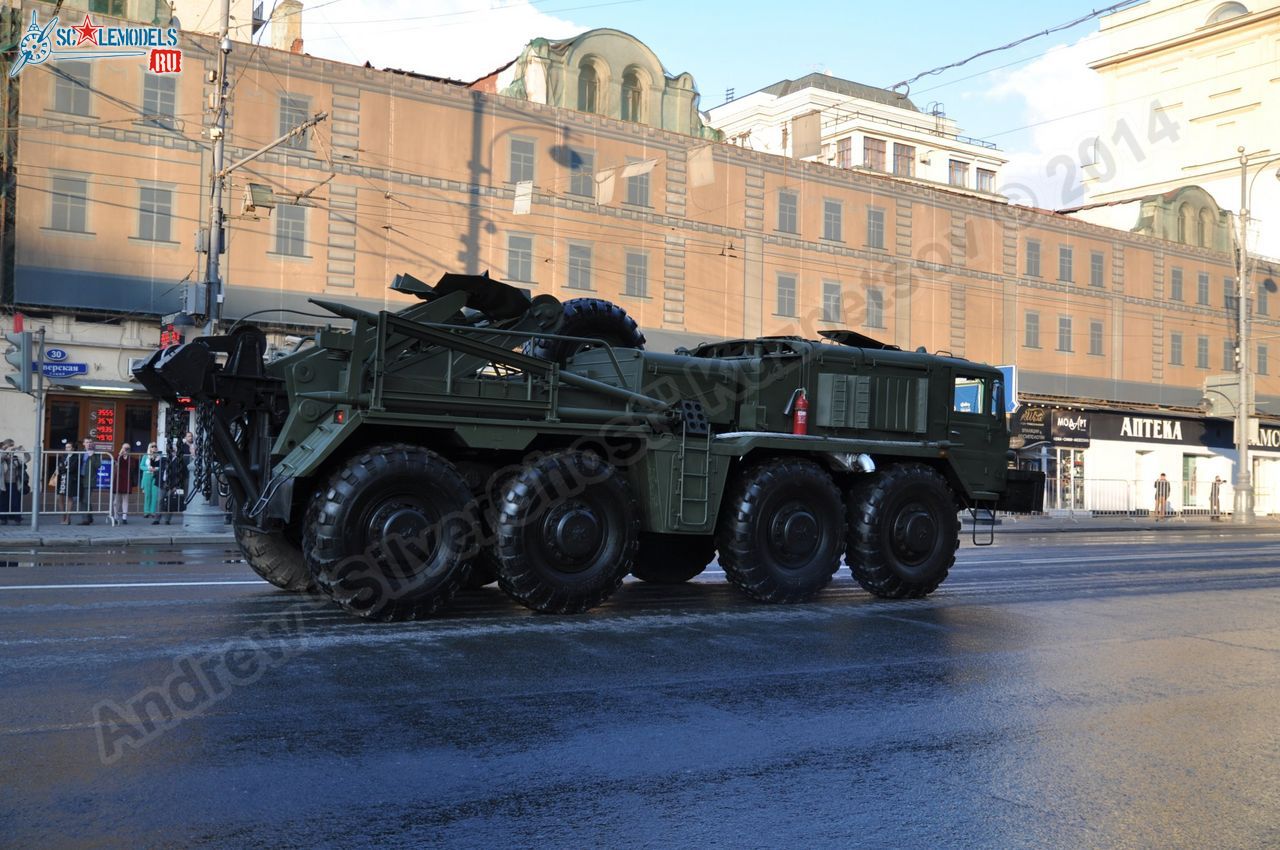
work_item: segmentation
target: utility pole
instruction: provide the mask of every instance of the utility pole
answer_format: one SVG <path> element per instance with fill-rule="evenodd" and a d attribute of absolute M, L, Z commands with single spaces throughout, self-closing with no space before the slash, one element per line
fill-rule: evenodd
<path fill-rule="evenodd" d="M 1236 410 L 1236 439 L 1237 461 L 1233 501 L 1233 523 L 1251 525 L 1255 522 L 1249 451 L 1249 421 L 1253 401 L 1249 393 L 1248 282 L 1247 225 L 1249 216 L 1248 203 L 1247 168 L 1249 158 L 1242 145 L 1239 149 L 1241 199 L 1237 215 L 1238 231 L 1238 292 L 1237 296 L 1238 346 L 1239 351 L 1237 364 L 1239 397 Z"/>

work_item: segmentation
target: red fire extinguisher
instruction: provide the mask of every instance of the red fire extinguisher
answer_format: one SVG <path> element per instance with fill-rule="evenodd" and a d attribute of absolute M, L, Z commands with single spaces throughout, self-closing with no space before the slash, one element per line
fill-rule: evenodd
<path fill-rule="evenodd" d="M 788 407 L 793 419 L 793 428 L 792 433 L 796 435 L 806 435 L 808 431 L 807 426 L 809 405 L 805 388 L 798 388 L 793 394 L 789 402 Z"/>

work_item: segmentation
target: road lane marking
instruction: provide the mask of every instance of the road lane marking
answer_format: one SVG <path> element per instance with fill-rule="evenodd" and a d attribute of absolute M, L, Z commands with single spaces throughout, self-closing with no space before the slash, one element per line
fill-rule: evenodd
<path fill-rule="evenodd" d="M 27 585 L 0 585 L 0 590 L 36 590 L 59 589 L 95 589 L 141 587 L 182 587 L 236 585 L 260 585 L 266 583 L 262 580 L 230 580 L 226 581 L 204 581 L 113 583 L 71 584 Z"/>

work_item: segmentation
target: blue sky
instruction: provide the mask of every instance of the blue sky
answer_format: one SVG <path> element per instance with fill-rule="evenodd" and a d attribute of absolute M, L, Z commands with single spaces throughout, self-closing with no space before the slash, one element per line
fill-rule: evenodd
<path fill-rule="evenodd" d="M 837 4 L 792 0 L 780 14 L 778 4 L 751 2 L 676 2 L 669 0 L 467 0 L 311 0 L 304 15 L 304 48 L 313 55 L 470 80 L 510 60 L 531 37 L 561 37 L 602 26 L 627 31 L 651 47 L 671 73 L 690 72 L 698 83 L 704 110 L 722 102 L 730 86 L 741 96 L 778 81 L 819 71 L 873 85 L 887 86 L 930 69 L 1080 17 L 1098 6 L 1084 1 L 1047 4 L 993 0 L 978 5 L 927 0 L 910 4 Z M 1058 206 L 1067 200 L 1047 163 L 1064 153 L 1072 157 L 1098 115 L 1052 120 L 1093 106 L 1084 49 L 1076 43 L 1098 29 L 1096 20 L 921 80 L 912 86 L 911 97 L 920 108 L 939 100 L 965 134 L 994 141 L 1012 160 L 1005 172 L 1010 183 L 1028 187 L 1039 206 Z"/>

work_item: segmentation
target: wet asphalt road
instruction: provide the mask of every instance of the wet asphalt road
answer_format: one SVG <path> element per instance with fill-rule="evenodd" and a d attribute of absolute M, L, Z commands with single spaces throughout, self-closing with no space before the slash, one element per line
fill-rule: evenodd
<path fill-rule="evenodd" d="M 1275 848 L 1280 839 L 1280 534 L 1218 536 L 1168 530 L 1168 534 L 1006 536 L 992 549 L 963 548 L 951 578 L 928 601 L 876 602 L 844 573 L 816 604 L 781 608 L 750 604 L 713 572 L 686 587 L 658 588 L 630 582 L 606 606 L 576 619 L 532 615 L 491 589 L 467 594 L 447 618 L 418 624 L 372 625 L 258 582 L 229 549 L 69 551 L 10 557 L 0 586 L 0 847 L 585 847 Z M 134 709 L 157 720 L 147 730 L 127 722 Z"/>

